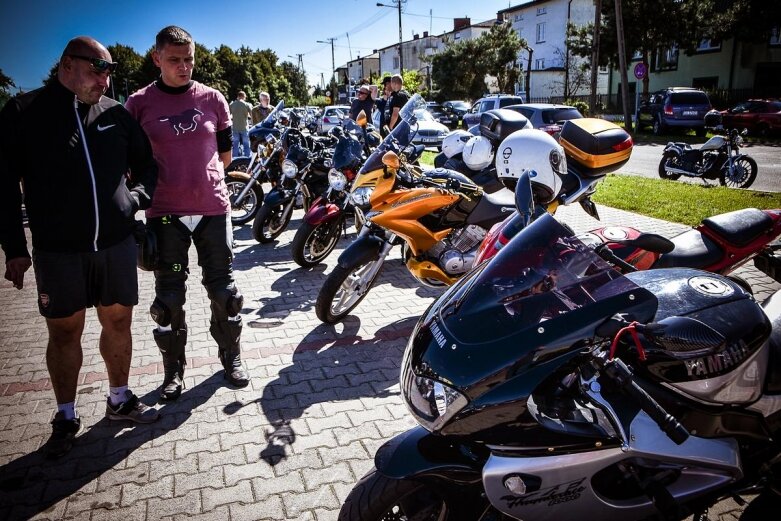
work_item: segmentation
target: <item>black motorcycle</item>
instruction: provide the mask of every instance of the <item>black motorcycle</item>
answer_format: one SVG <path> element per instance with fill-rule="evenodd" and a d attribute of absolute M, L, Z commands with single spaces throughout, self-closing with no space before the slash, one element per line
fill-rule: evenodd
<path fill-rule="evenodd" d="M 272 187 L 265 197 L 252 225 L 253 238 L 260 243 L 270 243 L 275 239 L 288 227 L 294 208 L 302 208 L 308 210 L 313 201 L 328 188 L 328 173 L 332 164 L 333 142 L 328 138 L 321 138 L 303 135 L 299 129 L 288 127 L 279 141 L 285 141 L 286 156 L 281 165 L 278 177 L 270 179 Z"/>
<path fill-rule="evenodd" d="M 397 519 L 480 520 L 637 519 L 707 519 L 707 509 L 724 498 L 760 493 L 740 519 L 772 519 L 781 507 L 781 448 L 777 441 L 781 431 L 781 291 L 761 307 L 741 286 L 720 275 L 683 268 L 642 271 L 622 275 L 547 213 L 524 228 L 498 255 L 457 282 L 427 310 L 413 331 L 401 364 L 400 392 L 418 426 L 398 436 L 377 450 L 374 469 L 361 479 L 348 496 L 340 512 L 339 521 Z"/>
<path fill-rule="evenodd" d="M 698 149 L 694 149 L 688 143 L 680 142 L 670 142 L 665 147 L 658 171 L 660 178 L 665 179 L 676 180 L 682 176 L 700 178 L 704 181 L 718 179 L 720 185 L 735 188 L 749 188 L 755 180 L 757 175 L 757 164 L 755 160 L 746 154 L 741 154 L 739 150 L 743 143 L 743 136 L 746 132 L 739 133 L 737 129 L 728 129 L 725 136 L 717 135 L 712 137 Z"/>

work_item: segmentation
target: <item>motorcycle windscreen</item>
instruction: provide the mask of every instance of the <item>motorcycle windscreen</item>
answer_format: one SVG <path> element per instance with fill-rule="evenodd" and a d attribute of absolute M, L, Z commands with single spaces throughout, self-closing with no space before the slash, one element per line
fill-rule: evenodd
<path fill-rule="evenodd" d="M 412 140 L 417 130 L 417 120 L 414 113 L 416 109 L 426 109 L 426 102 L 419 94 L 415 94 L 409 100 L 399 111 L 399 115 L 400 121 L 373 152 L 366 161 L 360 170 L 358 175 L 383 168 L 382 157 L 386 152 L 391 151 L 398 153 L 406 147 Z"/>
<path fill-rule="evenodd" d="M 362 149 L 361 143 L 353 137 L 342 135 L 333 151 L 333 168 L 339 170 L 352 165 L 361 159 Z"/>
<path fill-rule="evenodd" d="M 640 293 L 641 289 L 604 261 L 549 214 L 544 214 L 517 235 L 486 265 L 462 284 L 456 286 L 441 298 L 447 301 L 439 307 L 439 317 L 454 340 L 465 345 L 485 343 L 487 331 L 494 341 L 511 336 L 524 337 L 524 332 L 539 332 L 541 327 L 548 332 L 559 331 L 563 337 L 573 323 L 600 323 L 621 310 L 613 308 L 616 302 L 626 300 L 613 298 L 633 292 Z"/>

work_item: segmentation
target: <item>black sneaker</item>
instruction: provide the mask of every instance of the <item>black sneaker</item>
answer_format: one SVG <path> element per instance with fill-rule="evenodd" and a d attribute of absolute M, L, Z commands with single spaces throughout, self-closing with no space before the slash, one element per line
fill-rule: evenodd
<path fill-rule="evenodd" d="M 51 423 L 52 427 L 52 435 L 43 447 L 47 458 L 52 459 L 60 458 L 69 452 L 73 445 L 75 437 L 82 431 L 80 418 L 66 419 L 63 412 L 57 412 Z"/>
<path fill-rule="evenodd" d="M 107 398 L 106 417 L 112 420 L 129 420 L 138 423 L 151 423 L 155 421 L 159 418 L 159 411 L 139 401 L 138 397 L 129 390 L 125 390 L 125 401 L 115 406 L 113 406 Z"/>

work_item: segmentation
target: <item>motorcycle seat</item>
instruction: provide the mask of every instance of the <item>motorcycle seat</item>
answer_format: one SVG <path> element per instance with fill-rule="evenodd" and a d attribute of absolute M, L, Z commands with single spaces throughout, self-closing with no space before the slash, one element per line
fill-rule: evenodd
<path fill-rule="evenodd" d="M 515 211 L 515 200 L 514 193 L 504 188 L 493 193 L 484 193 L 478 202 L 476 207 L 472 211 L 467 218 L 467 223 L 478 225 L 488 230 L 494 224 L 502 220 Z"/>
<path fill-rule="evenodd" d="M 729 242 L 741 246 L 745 246 L 751 242 L 759 236 L 773 228 L 773 222 L 772 218 L 762 211 L 755 208 L 748 208 L 717 215 L 707 218 L 702 222 L 704 226 Z"/>
<path fill-rule="evenodd" d="M 690 230 L 671 238 L 675 248 L 669 253 L 661 255 L 657 261 L 652 266 L 653 269 L 662 268 L 685 267 L 701 269 L 713 264 L 720 260 L 723 252 L 719 246 L 711 239 L 696 230 Z"/>

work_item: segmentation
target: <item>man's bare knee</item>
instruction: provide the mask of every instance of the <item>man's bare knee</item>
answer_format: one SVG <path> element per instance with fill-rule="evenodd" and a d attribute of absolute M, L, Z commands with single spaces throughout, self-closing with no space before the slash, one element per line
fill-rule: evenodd
<path fill-rule="evenodd" d="M 132 323 L 132 314 L 133 306 L 125 306 L 118 304 L 107 306 L 97 306 L 97 312 L 99 321 L 103 329 L 116 332 L 129 331 Z"/>

